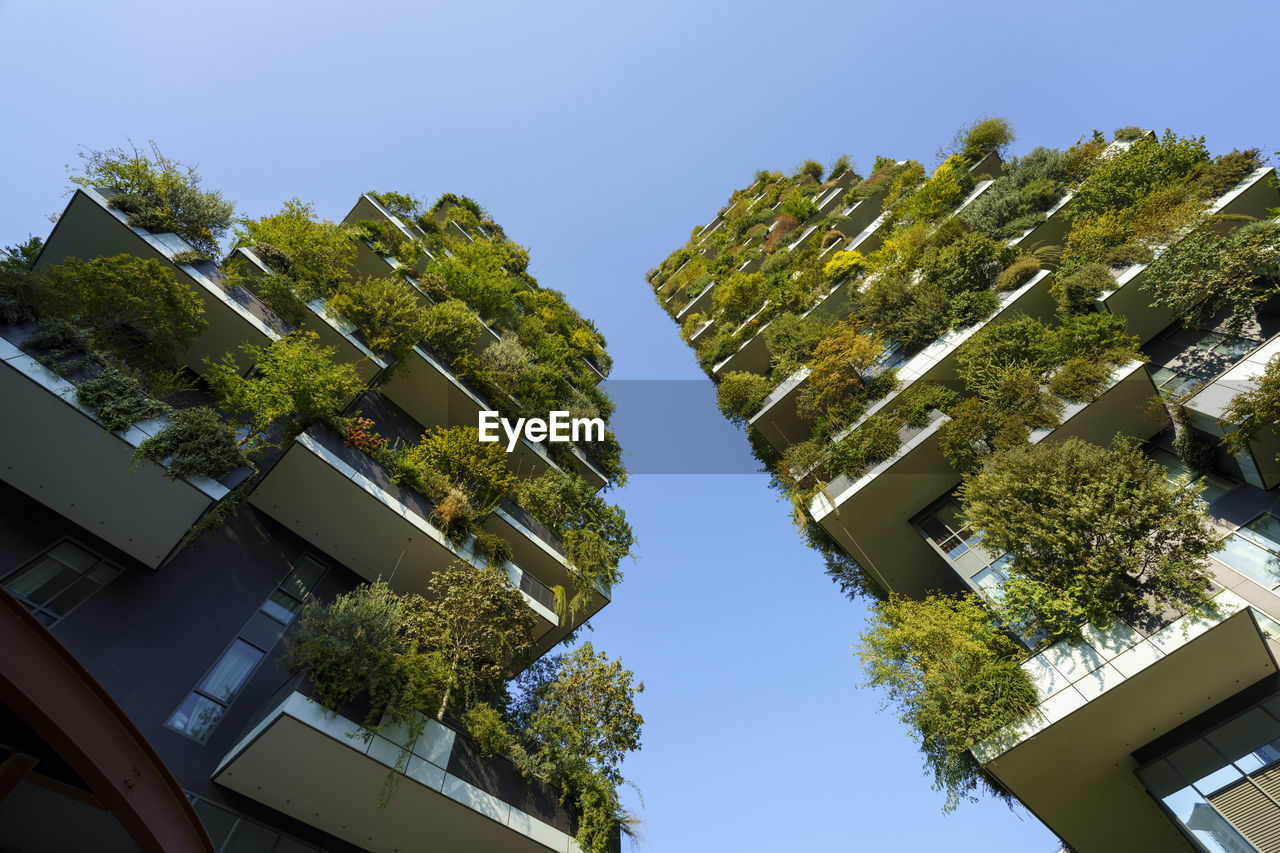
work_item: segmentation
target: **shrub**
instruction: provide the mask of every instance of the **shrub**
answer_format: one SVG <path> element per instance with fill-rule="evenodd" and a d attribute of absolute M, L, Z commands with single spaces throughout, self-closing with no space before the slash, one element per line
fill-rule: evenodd
<path fill-rule="evenodd" d="M 951 328 L 962 329 L 986 320 L 999 308 L 999 299 L 995 292 L 988 290 L 961 292 L 953 298 L 951 308 Z"/>
<path fill-rule="evenodd" d="M 356 258 L 356 248 L 345 228 L 332 222 L 317 219 L 312 205 L 295 198 L 287 202 L 279 213 L 255 220 L 238 219 L 237 237 L 239 245 L 256 246 L 256 253 L 277 273 L 287 277 L 296 296 L 304 302 L 326 297 L 334 285 L 348 277 Z"/>
<path fill-rule="evenodd" d="M 961 144 L 959 154 L 964 161 L 970 165 L 975 164 L 991 153 L 1003 152 L 1015 138 L 1013 130 L 1009 123 L 1004 119 L 996 117 L 988 117 L 977 121 L 962 130 L 956 135 Z"/>
<path fill-rule="evenodd" d="M 119 148 L 102 150 L 87 149 L 80 153 L 84 173 L 70 176 L 70 181 L 77 186 L 117 190 L 109 199 L 107 204 L 126 213 L 131 225 L 157 231 L 172 231 L 208 257 L 218 256 L 218 243 L 230 228 L 234 207 L 217 192 L 199 190 L 199 176 L 195 169 L 165 157 L 152 141 L 149 155 L 131 143 L 129 152 Z"/>
<path fill-rule="evenodd" d="M 839 420 L 850 420 L 860 413 L 867 391 L 867 378 L 865 374 L 877 361 L 884 349 L 882 340 L 878 335 L 864 333 L 851 323 L 843 323 L 814 349 L 810 365 L 811 371 L 806 389 L 800 395 L 798 406 L 802 416 L 811 418 L 834 417 Z"/>
<path fill-rule="evenodd" d="M 1079 620 L 1105 626 L 1123 614 L 1150 606 L 1196 606 L 1204 601 L 1212 580 L 1204 559 L 1222 544 L 1194 490 L 1169 480 L 1164 469 L 1143 455 L 1137 447 L 1119 441 L 1105 448 L 1072 438 L 1063 441 L 1009 450 L 992 456 L 980 470 L 967 475 L 959 493 L 967 519 L 983 536 L 983 547 L 994 553 L 1010 552 L 1014 557 L 999 608 L 1011 624 L 1032 626 L 1050 642 L 1077 633 Z"/>
<path fill-rule="evenodd" d="M 1010 291 L 1022 286 L 1032 279 L 1041 269 L 1041 261 L 1033 255 L 1023 255 L 1019 257 L 996 277 L 995 288 L 999 291 Z"/>
<path fill-rule="evenodd" d="M 836 282 L 845 280 L 865 272 L 868 266 L 867 261 L 861 252 L 852 250 L 834 252 L 829 261 L 823 266 L 823 275 L 830 281 Z"/>
<path fill-rule="evenodd" d="M 780 212 L 794 219 L 797 223 L 803 224 L 819 212 L 815 202 L 799 191 L 794 191 L 784 199 L 779 208 Z"/>
<path fill-rule="evenodd" d="M 138 378 L 132 373 L 122 367 L 108 362 L 96 375 L 76 384 L 76 395 L 80 403 L 94 410 L 98 419 L 109 431 L 123 431 L 139 421 L 164 415 L 170 411 L 167 405 L 152 398 Z"/>
<path fill-rule="evenodd" d="M 848 155 L 840 155 L 834 162 L 828 176 L 828 180 L 834 180 L 839 178 L 847 172 L 853 169 L 853 163 Z"/>
<path fill-rule="evenodd" d="M 312 332 L 298 332 L 280 339 L 264 348 L 245 343 L 241 349 L 256 368 L 249 379 L 241 375 L 239 366 L 229 353 L 219 362 L 206 361 L 209 385 L 218 396 L 218 406 L 230 415 L 241 418 L 250 430 L 241 443 L 251 450 L 256 450 L 273 424 L 284 421 L 287 430 L 298 430 L 314 422 L 331 418 L 365 385 L 352 365 L 335 361 L 333 348 L 320 345 L 318 336 Z"/>
<path fill-rule="evenodd" d="M 735 273 L 719 284 L 712 296 L 712 309 L 715 314 L 720 315 L 723 321 L 731 325 L 737 325 L 760 307 L 764 297 L 766 281 L 762 273 Z"/>
<path fill-rule="evenodd" d="M 1116 286 L 1116 282 L 1109 267 L 1099 263 L 1089 263 L 1082 266 L 1074 272 L 1056 280 L 1054 290 L 1058 305 L 1059 315 L 1066 316 L 1091 311 L 1097 297 Z"/>
<path fill-rule="evenodd" d="M 807 160 L 797 169 L 796 176 L 797 179 L 820 183 L 823 177 L 824 169 L 823 165 L 817 161 L 813 160 Z"/>
<path fill-rule="evenodd" d="M 884 689 L 902 721 L 914 731 L 936 790 L 946 792 L 944 811 L 949 811 L 981 787 L 998 796 L 1008 796 L 983 773 L 969 749 L 1035 712 L 1038 696 L 1028 675 L 1019 665 L 1023 650 L 998 625 L 977 597 L 967 593 L 959 596 L 929 595 L 922 602 L 895 596 L 875 605 L 857 650 L 869 686 Z"/>
<path fill-rule="evenodd" d="M 868 418 L 847 436 L 833 446 L 827 464 L 828 470 L 843 472 L 856 480 L 868 466 L 891 457 L 901 446 L 895 420 L 879 413 Z"/>
<path fill-rule="evenodd" d="M 0 249 L 0 321 L 7 323 L 21 323 L 35 318 L 35 285 L 32 267 L 42 248 L 43 242 L 39 237 L 29 237 L 26 242 Z"/>
<path fill-rule="evenodd" d="M 468 733 L 484 758 L 492 758 L 498 755 L 504 755 L 509 752 L 514 741 L 500 712 L 485 702 L 477 702 L 468 709 L 462 718 Z"/>
<path fill-rule="evenodd" d="M 329 303 L 331 309 L 351 322 L 360 331 L 368 345 L 375 353 L 403 361 L 417 343 L 427 337 L 428 329 L 427 313 L 408 284 L 399 278 L 360 279 L 347 279 L 340 283 Z"/>
<path fill-rule="evenodd" d="M 803 367 L 809 361 L 816 346 L 831 333 L 834 323 L 823 314 L 812 314 L 804 318 L 789 311 L 776 317 L 763 331 L 773 363 L 771 378 L 776 384 Z"/>
<path fill-rule="evenodd" d="M 743 425 L 759 408 L 772 389 L 773 384 L 768 377 L 752 373 L 735 371 L 725 374 L 717 387 L 717 403 L 723 415 L 731 420 Z"/>
<path fill-rule="evenodd" d="M 42 268 L 37 274 L 35 301 L 39 315 L 63 319 L 82 328 L 96 346 L 123 358 L 136 357 L 167 367 L 178 367 L 184 354 L 207 325 L 201 300 L 188 286 L 178 281 L 171 270 L 157 260 L 143 260 L 126 254 L 85 261 L 72 258 L 59 265 Z"/>
<path fill-rule="evenodd" d="M 486 565 L 501 567 L 513 559 L 514 553 L 510 544 L 501 536 L 481 530 L 477 530 L 473 533 L 475 541 L 474 548 L 484 559 Z"/>
<path fill-rule="evenodd" d="M 1147 131 L 1141 127 L 1135 126 L 1127 126 L 1116 129 L 1113 134 L 1113 140 L 1120 141 L 1131 142 L 1139 139 L 1146 135 Z"/>
<path fill-rule="evenodd" d="M 1238 331 L 1253 315 L 1258 306 L 1272 298 L 1280 285 L 1280 218 L 1248 223 L 1226 235 L 1207 224 L 1172 246 L 1153 263 L 1145 278 L 1145 287 L 1151 291 L 1157 303 L 1168 307 L 1186 321 L 1193 322 L 1225 310 L 1231 311 L 1226 325 L 1229 331 Z"/>
<path fill-rule="evenodd" d="M 765 238 L 761 250 L 766 254 L 773 253 L 784 243 L 786 239 L 800 224 L 796 217 L 784 212 L 779 214 L 774 221 L 774 226 Z"/>
<path fill-rule="evenodd" d="M 423 313 L 422 339 L 431 350 L 444 358 L 455 367 L 460 367 L 468 361 L 476 342 L 483 330 L 483 324 L 478 315 L 463 301 L 455 298 L 433 305 Z"/>
<path fill-rule="evenodd" d="M 207 407 L 199 406 L 175 411 L 171 416 L 168 424 L 159 432 L 139 445 L 135 453 L 135 459 L 149 459 L 166 466 L 169 479 L 216 478 L 248 462 L 236 440 L 235 430 L 221 420 L 215 411 Z"/>
<path fill-rule="evenodd" d="M 511 493 L 517 480 L 506 466 L 506 454 L 501 442 L 480 442 L 477 428 L 460 427 L 438 428 L 427 433 L 407 454 L 408 461 L 419 469 L 428 469 L 442 474 L 450 488 L 458 490 L 468 500 L 470 518 L 477 519 L 491 512 L 501 498 Z"/>

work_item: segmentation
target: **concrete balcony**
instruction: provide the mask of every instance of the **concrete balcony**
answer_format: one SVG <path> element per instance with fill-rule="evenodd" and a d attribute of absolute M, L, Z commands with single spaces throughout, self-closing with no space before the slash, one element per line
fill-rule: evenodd
<path fill-rule="evenodd" d="M 322 345 L 333 348 L 337 360 L 353 365 L 362 379 L 366 384 L 372 381 L 378 373 L 387 368 L 388 364 L 371 351 L 361 338 L 354 325 L 339 315 L 329 312 L 324 301 L 317 299 L 306 305 L 307 310 L 301 328 L 316 333 Z M 243 266 L 253 278 L 275 275 L 252 249 L 242 247 L 235 250 L 234 255 L 243 261 Z"/>
<path fill-rule="evenodd" d="M 250 494 L 249 502 L 368 581 L 384 577 L 396 591 L 427 594 L 430 577 L 459 559 L 480 565 L 484 559 L 476 552 L 474 538 L 455 544 L 432 520 L 434 505 L 422 495 L 393 481 L 385 468 L 327 428 L 317 424 L 300 435 Z M 546 584 L 512 561 L 505 566 L 514 587 L 519 588 L 537 619 L 535 634 L 539 648 L 548 648 L 568 633 L 570 626 L 562 625 L 554 610 L 554 598 Z M 522 536 L 511 539 L 513 547 Z"/>
<path fill-rule="evenodd" d="M 485 851 L 491 853 L 576 853 L 574 820 L 547 787 L 525 781 L 506 758 L 484 759 L 464 733 L 432 719 L 424 720 L 422 732 L 413 740 L 407 727 L 386 727 L 371 736 L 357 724 L 366 708 L 329 712 L 306 695 L 309 686 L 297 676 L 271 699 L 261 718 L 226 755 L 212 777 L 216 783 L 373 853 L 419 850 Z M 377 805 L 389 774 L 396 773 L 396 787 L 383 809 Z"/>
<path fill-rule="evenodd" d="M 1211 382 L 1184 403 L 1184 407 L 1191 417 L 1191 425 L 1208 434 L 1219 437 L 1235 429 L 1230 423 L 1225 421 L 1227 408 L 1236 396 L 1256 388 L 1269 360 L 1280 354 L 1280 335 L 1266 342 Z M 1235 457 L 1245 481 L 1260 488 L 1271 489 L 1280 484 L 1280 429 L 1273 425 L 1263 429 L 1249 444 L 1248 451 Z"/>
<path fill-rule="evenodd" d="M 961 582 L 945 558 L 919 535 L 910 520 L 957 486 L 961 478 L 944 457 L 938 443 L 938 430 L 949 418 L 936 410 L 932 421 L 924 428 L 904 428 L 899 434 L 902 443 L 895 455 L 854 477 L 844 473 L 827 483 L 810 503 L 809 514 L 852 556 L 890 591 L 918 597 L 933 589 L 959 589 Z M 1163 419 L 1152 412 L 1150 402 L 1155 390 L 1140 361 L 1117 368 L 1108 387 L 1094 402 L 1067 404 L 1058 427 L 1032 432 L 1031 442 L 1077 437 L 1104 445 L 1117 433 L 1147 439 L 1163 428 Z"/>
<path fill-rule="evenodd" d="M 73 384 L 53 373 L 9 341 L 0 337 L 0 394 L 10 415 L 0 421 L 0 442 L 12 449 L 2 475 L 6 482 L 154 569 L 161 565 L 197 519 L 249 473 L 245 470 L 234 472 L 221 482 L 207 479 L 169 479 L 163 467 L 149 461 L 135 466 L 131 458 L 138 446 L 168 423 L 163 417 L 143 422 L 124 432 L 111 433 L 79 402 Z"/>
<path fill-rule="evenodd" d="M 897 367 L 900 386 L 896 391 L 869 407 L 866 416 L 892 408 L 902 391 L 918 380 L 951 386 L 957 382 L 956 354 L 960 346 L 983 327 L 1024 315 L 1043 320 L 1052 318 L 1057 306 L 1050 293 L 1051 275 L 1042 270 L 1020 287 L 1000 294 L 999 308 L 989 319 L 964 329 L 948 332 Z M 807 384 L 809 372 L 807 367 L 789 377 L 772 392 L 749 422 L 780 452 L 796 442 L 808 437 L 813 424 L 800 417 L 797 408 L 799 394 Z M 832 299 L 838 299 L 843 285 L 831 294 Z"/>
<path fill-rule="evenodd" d="M 444 361 L 419 344 L 381 387 L 381 393 L 425 428 L 463 426 L 475 428 L 478 424 L 480 411 L 494 410 L 493 405 L 478 391 L 454 374 Z M 545 446 L 522 439 L 509 456 L 510 468 L 521 476 L 536 476 L 551 467 L 559 467 L 551 458 Z M 593 461 L 575 446 L 571 451 L 572 469 L 595 489 L 603 488 L 608 480 Z"/>
<path fill-rule="evenodd" d="M 1116 276 L 1117 287 L 1098 297 L 1099 308 L 1126 318 L 1130 332 L 1138 336 L 1144 345 L 1171 324 L 1173 314 L 1165 307 L 1152 305 L 1152 293 L 1142 286 L 1151 263 L 1138 263 L 1119 271 Z M 1269 210 L 1280 205 L 1280 193 L 1274 185 L 1274 168 L 1262 166 L 1232 189 L 1225 193 L 1206 209 L 1206 214 L 1214 216 L 1265 218 Z M 1220 222 L 1216 227 L 1227 230 L 1237 226 L 1238 222 Z M 1168 247 L 1156 247 L 1157 258 Z"/>
<path fill-rule="evenodd" d="M 1139 763 L 1132 753 L 1279 669 L 1253 610 L 1230 591 L 1222 591 L 1214 601 L 1216 607 L 1194 611 L 1152 631 L 1118 622 L 1105 629 L 1085 625 L 1083 642 L 1060 642 L 1022 664 L 1035 683 L 1040 700 L 1036 715 L 972 749 L 976 759 L 1063 840 L 1077 850 L 1120 850 L 1144 853 L 1193 850 L 1134 775 Z"/>
<path fill-rule="evenodd" d="M 203 359 L 221 360 L 224 353 L 231 353 L 245 371 L 250 366 L 238 347 L 245 342 L 265 347 L 288 331 L 288 327 L 250 292 L 240 287 L 226 287 L 216 266 L 207 260 L 193 264 L 179 264 L 173 259 L 181 253 L 192 251 L 192 247 L 177 235 L 165 232 L 156 233 L 129 225 L 127 215 L 108 206 L 110 191 L 82 188 L 76 191 L 49 237 L 37 261 L 37 266 L 58 264 L 72 257 L 88 260 L 100 257 L 126 254 L 147 260 L 156 260 L 173 270 L 179 281 L 187 284 L 200 299 L 208 326 L 183 356 L 184 363 L 194 371 L 203 374 L 206 370 Z"/>

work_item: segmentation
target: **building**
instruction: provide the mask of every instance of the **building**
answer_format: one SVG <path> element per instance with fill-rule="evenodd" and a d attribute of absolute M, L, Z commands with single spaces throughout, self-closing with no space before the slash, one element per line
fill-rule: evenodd
<path fill-rule="evenodd" d="M 1076 352 L 1072 368 L 1091 375 L 1087 393 L 1072 393 L 1061 360 L 1035 374 L 1034 392 L 1052 414 L 1017 424 L 1019 446 L 1077 438 L 1105 446 L 1117 434 L 1133 438 L 1179 482 L 1195 480 L 1226 546 L 1207 561 L 1216 580 L 1214 610 L 1173 610 L 1082 630 L 1082 639 L 1043 647 L 1025 639 L 1023 666 L 1039 696 L 1037 712 L 973 747 L 975 761 L 1075 851 L 1263 851 L 1280 849 L 1279 765 L 1280 701 L 1276 642 L 1280 636 L 1275 431 L 1267 427 L 1234 454 L 1219 444 L 1232 397 L 1257 384 L 1280 345 L 1275 301 L 1258 296 L 1233 323 L 1231 310 L 1176 311 L 1156 298 L 1180 246 L 1200 233 L 1229 234 L 1280 209 L 1275 173 L 1251 151 L 1210 158 L 1201 142 L 1129 129 L 1004 161 L 1007 125 L 981 121 L 932 175 L 916 163 L 880 157 L 865 180 L 841 160 L 830 173 L 812 161 L 791 176 L 765 171 L 647 277 L 655 295 L 718 388 L 721 410 L 746 428 L 754 452 L 794 502 L 843 587 L 920 599 L 931 591 L 999 596 L 1011 555 L 985 551 L 953 494 L 963 477 L 953 462 L 959 428 L 968 401 L 982 412 L 996 411 L 963 366 L 990 333 L 1013 322 L 1051 334 L 1071 317 L 1122 317 L 1140 353 Z M 1100 200 L 1122 174 L 1135 178 L 1125 201 Z M 1076 273 L 1090 263 L 1100 283 L 1083 293 Z M 1210 462 L 1193 471 L 1186 447 L 1198 446 Z M 874 351 L 844 343 L 877 332 Z M 1002 440 L 985 433 L 986 451 Z"/>
<path fill-rule="evenodd" d="M 543 656 L 609 603 L 614 569 L 574 558 L 572 522 L 541 519 L 511 487 L 481 508 L 458 470 L 443 497 L 387 468 L 386 448 L 415 447 L 422 434 L 475 425 L 480 410 L 510 411 L 533 393 L 484 372 L 490 346 L 518 347 L 524 305 L 540 308 L 541 335 L 571 341 L 558 363 L 530 356 L 579 405 L 608 406 L 597 386 L 609 369 L 602 338 L 553 291 L 542 290 L 523 270 L 527 258 L 470 198 L 446 196 L 429 211 L 397 193 L 362 195 L 340 229 L 295 204 L 265 224 L 327 239 L 331 257 L 246 236 L 221 268 L 202 254 L 200 222 L 146 220 L 136 198 L 99 185 L 77 188 L 35 261 L 37 274 L 72 259 L 129 258 L 147 262 L 193 301 L 203 328 L 176 348 L 178 378 L 159 410 L 108 429 L 105 404 L 91 404 L 84 383 L 120 360 L 97 353 L 97 337 L 69 344 L 10 302 L 0 340 L 5 452 L 0 487 L 0 630 L 6 638 L 0 680 L 4 760 L 0 767 L 0 850 L 305 851 L 408 850 L 571 851 L 581 822 L 577 806 L 500 755 L 488 757 L 453 715 L 366 730 L 367 695 L 330 713 L 315 701 L 311 673 L 288 674 L 279 664 L 306 601 L 324 602 L 382 576 L 396 593 L 434 594 L 429 581 L 456 561 L 501 567 L 526 608 L 534 645 L 512 666 Z M 257 456 L 215 476 L 177 474 L 175 446 L 143 459 L 137 451 L 189 409 L 212 401 L 212 364 L 230 352 L 236 375 L 248 375 L 258 354 L 302 329 L 359 377 L 340 411 L 286 428 L 274 423 Z M 520 484 L 557 471 L 595 508 L 596 492 L 623 475 L 610 440 L 565 445 L 525 440 L 504 458 Z M 394 358 L 376 318 L 346 317 L 333 307 L 334 286 L 374 278 L 395 293 L 403 317 L 449 302 L 456 323 L 449 341 L 416 325 Z M 480 257 L 501 256 L 488 270 L 488 304 L 433 274 L 442 258 L 460 270 Z M 131 315 L 112 333 L 127 366 L 146 372 L 147 320 Z M 302 293 L 299 283 L 323 261 L 339 264 L 323 283 L 330 297 Z M 457 524 L 444 508 L 460 504 L 471 515 Z M 623 522 L 614 546 L 625 553 L 630 533 Z"/>

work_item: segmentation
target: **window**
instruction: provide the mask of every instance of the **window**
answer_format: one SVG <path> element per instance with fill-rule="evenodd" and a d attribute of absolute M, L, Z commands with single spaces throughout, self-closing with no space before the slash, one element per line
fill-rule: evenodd
<path fill-rule="evenodd" d="M 297 614 L 316 583 L 326 570 L 325 566 L 308 555 L 304 555 L 241 630 L 236 638 L 217 660 L 166 723 L 168 727 L 203 743 L 216 727 L 239 692 Z"/>
<path fill-rule="evenodd" d="M 317 849 L 282 835 L 274 830 L 250 820 L 196 795 L 187 794 L 213 843 L 213 849 L 219 853 L 318 853 Z"/>
<path fill-rule="evenodd" d="M 1222 549 L 1214 554 L 1215 558 L 1231 568 L 1243 574 L 1268 589 L 1274 589 L 1280 585 L 1280 520 L 1265 512 L 1227 539 Z"/>
<path fill-rule="evenodd" d="M 269 616 L 286 625 L 299 613 L 311 590 L 326 570 L 325 566 L 308 555 L 304 555 L 295 567 L 263 605 L 261 610 Z"/>
<path fill-rule="evenodd" d="M 955 560 L 980 543 L 980 538 L 962 518 L 960 505 L 953 500 L 948 499 L 944 504 L 924 516 L 918 523 L 928 539 L 950 559 Z"/>
<path fill-rule="evenodd" d="M 0 582 L 45 624 L 49 626 L 68 613 L 120 573 L 120 569 L 69 540 L 64 540 L 36 559 L 8 575 Z"/>
<path fill-rule="evenodd" d="M 1148 451 L 1151 458 L 1165 469 L 1168 477 L 1172 481 L 1183 480 L 1187 486 L 1196 485 L 1205 487 L 1198 500 L 1204 503 L 1212 503 L 1225 495 L 1238 485 L 1236 481 L 1216 473 L 1207 473 L 1196 477 L 1186 464 L 1174 454 L 1159 448 Z"/>
<path fill-rule="evenodd" d="M 1280 808 L 1271 797 L 1280 771 L 1280 720 L 1277 716 L 1278 697 L 1273 697 L 1183 745 L 1170 754 L 1136 771 L 1150 794 L 1174 816 L 1184 832 L 1214 853 L 1237 853 L 1248 850 L 1272 850 L 1280 839 Z"/>

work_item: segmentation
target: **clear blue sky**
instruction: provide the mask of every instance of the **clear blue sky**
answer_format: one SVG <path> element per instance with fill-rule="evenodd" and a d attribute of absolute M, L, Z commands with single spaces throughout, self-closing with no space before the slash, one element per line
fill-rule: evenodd
<path fill-rule="evenodd" d="M 207 186 L 219 188 L 248 216 L 270 213 L 295 194 L 340 219 L 365 189 L 395 189 L 433 198 L 446 189 L 476 197 L 532 255 L 532 270 L 545 285 L 558 288 L 606 334 L 621 379 L 699 378 L 696 362 L 653 301 L 643 277 L 761 167 L 789 169 L 808 157 L 828 162 L 847 152 L 864 170 L 878 153 L 927 162 L 959 126 L 987 114 L 1006 116 L 1019 132 L 1015 150 L 1070 144 L 1087 131 L 1135 124 L 1205 135 L 1215 153 L 1241 146 L 1280 150 L 1280 119 L 1275 108 L 1275 2 L 1035 4 L 747 2 L 411 3 L 73 3 L 0 1 L 2 107 L 0 244 L 47 232 L 80 144 L 100 148 L 155 138 L 167 155 L 199 166 Z M 863 689 L 850 651 L 865 611 L 841 598 L 790 527 L 788 510 L 757 476 L 648 476 L 617 495 L 641 538 L 637 562 L 596 627 L 594 642 L 621 656 L 644 680 L 645 748 L 627 767 L 644 795 L 645 849 L 655 851 L 896 850 L 1053 852 L 1053 837 L 1034 820 L 987 801 L 944 818 L 904 729 Z M 671 436 L 714 417 L 709 389 L 699 411 L 661 413 Z"/>

